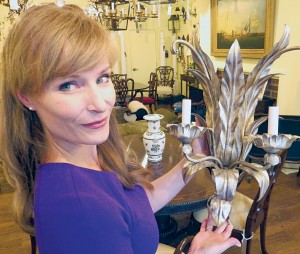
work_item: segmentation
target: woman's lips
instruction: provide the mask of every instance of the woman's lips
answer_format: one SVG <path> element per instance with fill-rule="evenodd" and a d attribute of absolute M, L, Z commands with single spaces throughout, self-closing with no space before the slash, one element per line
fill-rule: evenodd
<path fill-rule="evenodd" d="M 91 129 L 97 129 L 102 127 L 105 126 L 106 122 L 107 122 L 107 118 L 103 119 L 102 120 L 89 123 L 85 124 L 82 124 L 83 126 Z"/>

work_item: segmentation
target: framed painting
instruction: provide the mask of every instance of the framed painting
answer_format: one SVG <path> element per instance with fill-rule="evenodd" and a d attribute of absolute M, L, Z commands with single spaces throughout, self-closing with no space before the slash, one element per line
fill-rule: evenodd
<path fill-rule="evenodd" d="M 242 57 L 251 58 L 261 58 L 270 51 L 273 45 L 274 17 L 274 0 L 211 0 L 211 47 L 213 56 L 227 56 L 230 47 L 236 38 L 238 40 L 241 50 Z"/>

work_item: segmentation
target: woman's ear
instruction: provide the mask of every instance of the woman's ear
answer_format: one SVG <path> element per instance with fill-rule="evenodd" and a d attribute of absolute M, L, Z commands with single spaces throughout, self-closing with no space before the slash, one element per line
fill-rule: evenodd
<path fill-rule="evenodd" d="M 35 109 L 32 106 L 32 104 L 30 98 L 29 98 L 21 92 L 17 92 L 17 96 L 19 100 L 20 100 L 22 104 L 30 110 L 31 110 L 31 111 Z"/>

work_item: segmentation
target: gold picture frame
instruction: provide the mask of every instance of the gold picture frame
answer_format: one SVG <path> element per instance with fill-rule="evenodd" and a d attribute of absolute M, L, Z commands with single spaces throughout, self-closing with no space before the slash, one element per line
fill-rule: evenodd
<path fill-rule="evenodd" d="M 275 5 L 274 0 L 253 0 L 249 1 L 235 0 L 211 0 L 211 47 L 213 56 L 227 56 L 230 47 L 236 38 L 239 41 L 242 57 L 247 58 L 260 58 L 267 54 L 271 49 L 273 45 L 274 19 L 274 11 Z"/>

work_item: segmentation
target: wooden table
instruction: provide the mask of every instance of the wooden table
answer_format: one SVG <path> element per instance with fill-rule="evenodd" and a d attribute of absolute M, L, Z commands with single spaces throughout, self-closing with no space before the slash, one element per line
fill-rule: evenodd
<path fill-rule="evenodd" d="M 188 86 L 192 84 L 196 84 L 196 79 L 193 75 L 185 74 L 181 74 L 180 77 L 181 81 L 180 86 L 181 84 L 181 95 L 183 90 L 182 88 L 183 86 L 183 81 L 185 82 L 185 86 L 186 94 L 185 93 L 186 98 L 189 98 L 188 91 Z"/>
<path fill-rule="evenodd" d="M 170 216 L 175 214 L 188 213 L 204 208 L 207 204 L 207 200 L 214 192 L 214 186 L 208 170 L 204 169 L 197 173 L 191 181 L 183 188 L 179 194 L 164 207 L 155 214 L 157 219 L 160 232 L 160 238 L 167 237 L 172 238 L 172 234 L 176 233 L 177 227 L 177 223 Z M 183 156 L 181 143 L 174 137 L 166 133 L 166 144 L 163 156 L 163 160 L 160 162 L 152 163 L 147 161 L 147 155 L 143 146 L 142 135 L 138 134 L 134 135 L 129 135 L 124 137 L 125 144 L 135 152 L 142 166 L 150 170 L 153 174 L 153 180 L 168 172 L 174 165 L 181 160 Z"/>

